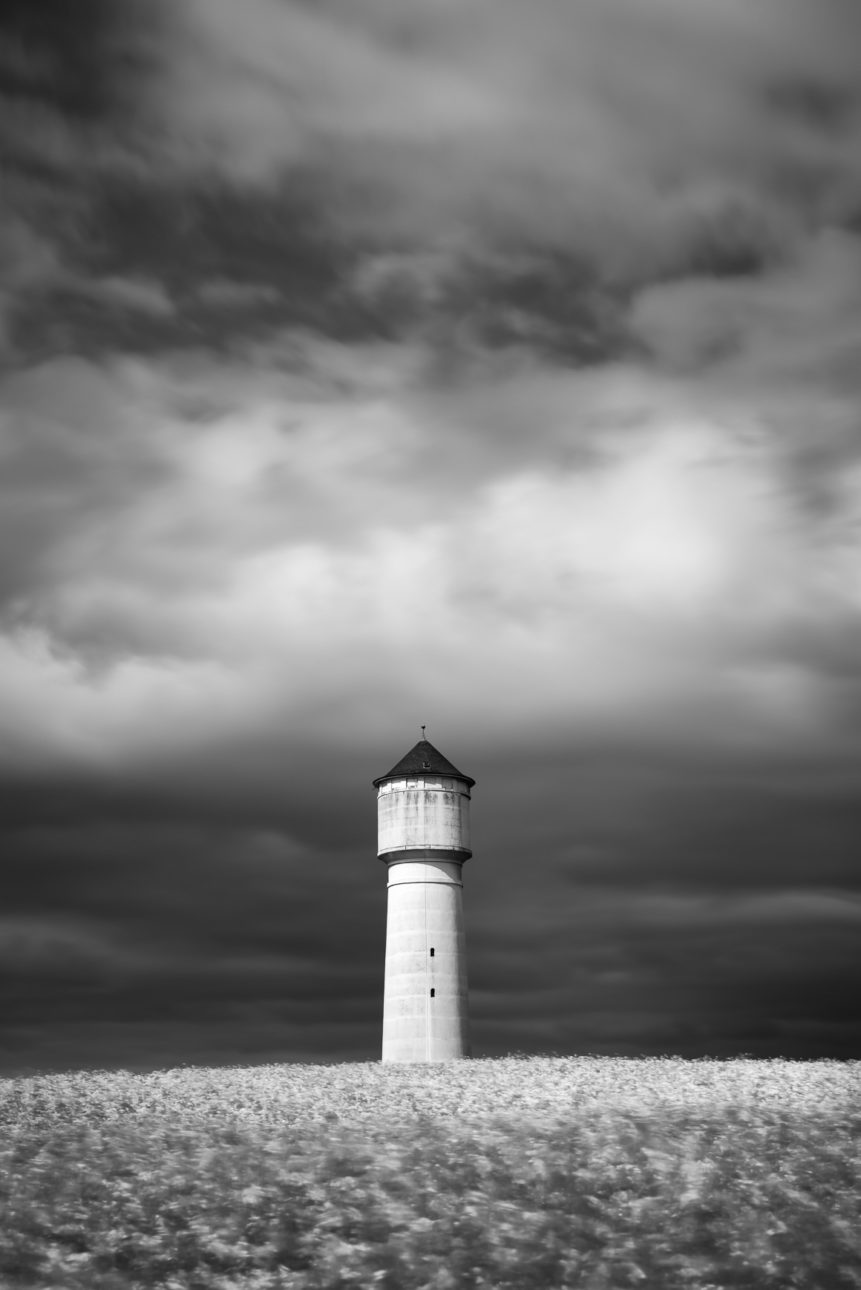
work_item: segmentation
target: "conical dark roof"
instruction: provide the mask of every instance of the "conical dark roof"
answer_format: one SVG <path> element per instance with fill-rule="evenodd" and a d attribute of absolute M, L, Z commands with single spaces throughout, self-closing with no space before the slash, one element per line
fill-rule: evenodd
<path fill-rule="evenodd" d="M 375 787 L 387 780 L 414 775 L 436 774 L 459 778 L 470 786 L 474 785 L 475 780 L 461 772 L 427 740 L 423 738 L 386 774 L 373 781 Z"/>

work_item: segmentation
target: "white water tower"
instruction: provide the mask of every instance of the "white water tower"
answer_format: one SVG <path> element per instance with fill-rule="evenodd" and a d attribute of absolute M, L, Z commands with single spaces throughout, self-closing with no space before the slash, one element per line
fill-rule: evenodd
<path fill-rule="evenodd" d="M 409 1062 L 437 1061 L 469 1057 L 467 977 L 462 891 L 462 866 L 471 855 L 469 825 L 470 790 L 476 781 L 456 769 L 423 735 L 422 739 L 386 774 L 373 781 L 378 791 L 378 856 L 388 867 L 388 896 L 382 1061 Z"/>

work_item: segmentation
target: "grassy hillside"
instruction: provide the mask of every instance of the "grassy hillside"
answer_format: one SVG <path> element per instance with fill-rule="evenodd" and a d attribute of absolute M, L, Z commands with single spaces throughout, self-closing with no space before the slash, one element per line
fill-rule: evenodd
<path fill-rule="evenodd" d="M 824 1290 L 861 1287 L 859 1184 L 861 1063 L 581 1059 L 490 1059 L 411 1068 L 369 1064 L 176 1070 L 146 1075 L 95 1073 L 0 1081 L 0 1286 L 99 1290 L 156 1285 L 171 1290 L 379 1286 L 391 1290 L 456 1287 L 721 1288 Z"/>

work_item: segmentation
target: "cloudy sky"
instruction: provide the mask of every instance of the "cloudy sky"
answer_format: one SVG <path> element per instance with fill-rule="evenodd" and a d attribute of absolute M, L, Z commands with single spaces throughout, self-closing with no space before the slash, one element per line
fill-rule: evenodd
<path fill-rule="evenodd" d="M 465 872 L 474 1051 L 861 1056 L 861 411 L 861 11 L 856 0 L 206 0 L 6 0 L 0 44 L 0 776 L 2 843 L 0 1060 L 3 1071 L 217 1061 L 370 1059 L 379 1053 L 385 906 L 372 779 L 390 769 L 421 733 L 474 779 L 474 855 Z"/>

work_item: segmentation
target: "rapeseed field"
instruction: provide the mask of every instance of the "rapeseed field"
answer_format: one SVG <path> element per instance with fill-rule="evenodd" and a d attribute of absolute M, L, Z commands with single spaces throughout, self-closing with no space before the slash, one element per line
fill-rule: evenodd
<path fill-rule="evenodd" d="M 396 1290 L 582 1287 L 586 1290 L 730 1290 L 852 1290 L 861 1286 L 861 1063 L 584 1058 L 478 1060 L 428 1065 L 277 1065 L 220 1069 L 186 1068 L 148 1074 L 94 1072 L 0 1080 L 0 1286 L 92 1290 L 155 1286 L 169 1290 L 317 1290 L 365 1286 Z"/>

